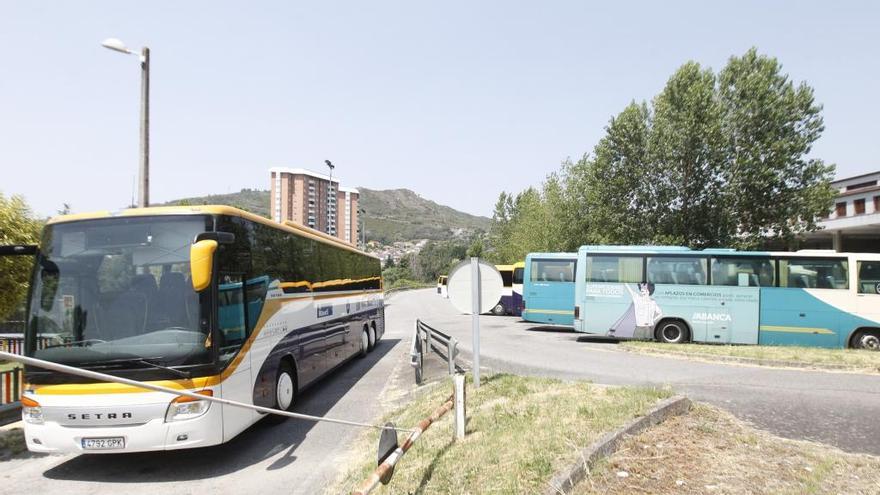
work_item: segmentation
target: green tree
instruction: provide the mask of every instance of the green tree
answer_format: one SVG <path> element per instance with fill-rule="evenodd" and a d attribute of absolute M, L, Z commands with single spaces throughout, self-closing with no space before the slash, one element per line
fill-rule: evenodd
<path fill-rule="evenodd" d="M 0 245 L 38 244 L 42 222 L 34 217 L 31 210 L 22 197 L 14 196 L 7 198 L 0 192 Z M 30 270 L 34 260 L 30 257 L 23 256 L 0 257 L 0 319 L 4 319 L 18 309 L 26 297 L 29 280 Z"/>
<path fill-rule="evenodd" d="M 567 169 L 565 189 L 566 201 L 574 211 L 575 232 L 566 244 L 569 248 L 574 244 L 634 244 L 650 242 L 655 236 L 658 216 L 663 206 L 658 203 L 658 197 L 653 194 L 656 170 L 650 156 L 649 147 L 651 132 L 651 113 L 646 103 L 632 103 L 613 119 L 606 128 L 606 134 L 595 147 L 593 155 L 587 155 Z"/>
<path fill-rule="evenodd" d="M 654 112 L 650 135 L 650 161 L 652 170 L 647 174 L 648 185 L 656 207 L 657 230 L 652 241 L 663 241 L 695 247 L 727 245 L 734 233 L 728 202 L 729 192 L 724 186 L 726 162 L 722 126 L 723 112 L 716 96 L 715 77 L 710 69 L 703 69 L 696 62 L 688 62 L 676 71 L 653 103 Z"/>
<path fill-rule="evenodd" d="M 744 247 L 755 246 L 768 237 L 790 241 L 800 234 L 816 229 L 816 219 L 826 215 L 834 196 L 830 183 L 836 167 L 806 156 L 824 129 L 821 106 L 815 102 L 813 89 L 803 82 L 796 86 L 782 70 L 781 65 L 775 58 L 759 55 L 753 47 L 741 57 L 732 57 L 719 75 L 719 96 L 724 114 L 724 130 L 729 166 L 726 185 L 732 193 L 732 208 L 737 226 L 738 244 Z"/>

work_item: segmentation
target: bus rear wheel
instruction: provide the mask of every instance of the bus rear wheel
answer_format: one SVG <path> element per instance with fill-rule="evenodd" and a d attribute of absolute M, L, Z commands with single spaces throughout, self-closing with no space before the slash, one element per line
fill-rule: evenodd
<path fill-rule="evenodd" d="M 492 310 L 493 315 L 497 316 L 501 316 L 505 315 L 505 311 L 504 306 L 500 303 L 499 302 Z"/>
<path fill-rule="evenodd" d="M 361 346 L 360 351 L 358 356 L 362 358 L 366 356 L 370 348 L 369 343 L 369 335 L 366 327 L 362 330 L 361 339 Z"/>
<path fill-rule="evenodd" d="M 854 345 L 852 346 L 858 349 L 863 349 L 876 351 L 880 351 L 880 330 L 867 330 L 859 332 L 853 340 Z"/>
<path fill-rule="evenodd" d="M 661 321 L 656 330 L 656 340 L 665 343 L 675 344 L 687 342 L 689 337 L 689 332 L 686 325 L 682 322 L 677 320 L 668 320 L 664 321 Z"/>

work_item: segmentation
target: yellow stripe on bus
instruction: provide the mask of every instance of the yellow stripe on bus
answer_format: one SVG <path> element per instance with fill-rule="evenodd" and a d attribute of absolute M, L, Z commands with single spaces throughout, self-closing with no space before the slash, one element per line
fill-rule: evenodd
<path fill-rule="evenodd" d="M 98 394 L 139 393 L 151 392 L 142 388 L 124 384 L 110 383 L 75 384 L 37 385 L 29 384 L 25 386 L 26 390 L 34 390 L 37 395 L 75 395 Z M 220 375 L 214 375 L 189 379 L 150 381 L 145 383 L 178 390 L 184 390 L 201 389 L 219 384 L 221 380 Z"/>
<path fill-rule="evenodd" d="M 784 326 L 763 325 L 759 327 L 761 331 L 791 333 L 835 335 L 835 332 L 826 328 L 802 327 Z"/>
<path fill-rule="evenodd" d="M 561 310 L 541 309 L 526 309 L 525 312 L 534 313 L 552 314 L 569 315 L 569 314 L 573 315 L 574 311 Z"/>

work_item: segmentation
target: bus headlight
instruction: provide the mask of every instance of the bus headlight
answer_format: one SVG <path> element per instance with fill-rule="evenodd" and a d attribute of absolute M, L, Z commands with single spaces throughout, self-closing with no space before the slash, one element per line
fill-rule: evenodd
<path fill-rule="evenodd" d="M 44 424 L 43 412 L 39 402 L 24 396 L 20 400 L 22 408 L 22 418 L 24 422 L 32 424 Z"/>
<path fill-rule="evenodd" d="M 202 400 L 184 396 L 180 396 L 173 400 L 169 406 L 166 414 L 165 421 L 169 422 L 193 419 L 203 415 L 208 411 L 211 404 L 210 400 Z M 210 390 L 203 390 L 194 393 L 211 397 L 214 393 Z"/>

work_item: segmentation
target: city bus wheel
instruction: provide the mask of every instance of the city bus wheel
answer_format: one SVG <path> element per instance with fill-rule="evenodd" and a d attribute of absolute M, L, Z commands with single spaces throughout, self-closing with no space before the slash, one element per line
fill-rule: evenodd
<path fill-rule="evenodd" d="M 662 321 L 657 329 L 656 340 L 666 343 L 685 343 L 688 339 L 688 330 L 686 326 L 683 322 L 675 320 Z"/>
<path fill-rule="evenodd" d="M 505 312 L 504 306 L 500 303 L 499 303 L 492 309 L 492 313 L 496 316 L 502 316 L 506 313 Z"/>
<path fill-rule="evenodd" d="M 863 331 L 855 339 L 856 348 L 876 351 L 880 351 L 880 331 Z"/>
<path fill-rule="evenodd" d="M 369 336 L 366 327 L 362 330 L 361 339 L 361 346 L 359 354 L 359 357 L 365 357 L 369 349 Z"/>

